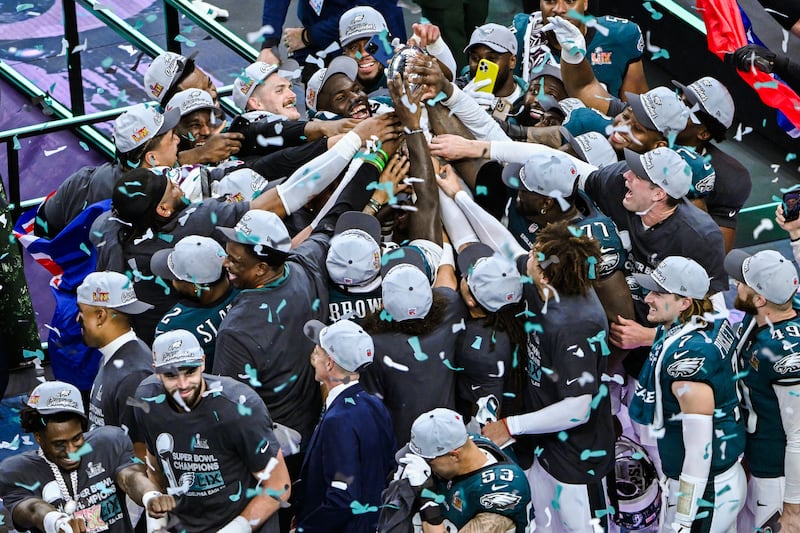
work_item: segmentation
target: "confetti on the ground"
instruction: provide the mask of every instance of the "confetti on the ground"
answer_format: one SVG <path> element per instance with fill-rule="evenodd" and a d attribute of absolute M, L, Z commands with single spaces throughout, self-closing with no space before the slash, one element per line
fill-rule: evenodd
<path fill-rule="evenodd" d="M 174 40 L 180 43 L 182 43 L 189 47 L 195 47 L 197 44 L 193 41 L 184 36 L 179 34 L 175 36 Z"/>
<path fill-rule="evenodd" d="M 47 157 L 58 153 L 66 149 L 68 147 L 65 145 L 58 148 L 51 150 L 44 150 L 44 156 Z"/>

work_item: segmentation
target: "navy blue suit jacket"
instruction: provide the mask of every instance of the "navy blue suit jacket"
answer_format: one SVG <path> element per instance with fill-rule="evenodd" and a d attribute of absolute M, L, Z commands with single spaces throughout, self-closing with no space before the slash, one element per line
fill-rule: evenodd
<path fill-rule="evenodd" d="M 374 533 L 377 525 L 382 492 L 388 484 L 387 478 L 396 466 L 394 458 L 396 447 L 392 422 L 388 411 L 378 398 L 369 394 L 357 383 L 343 391 L 332 403 L 317 426 L 309 442 L 298 483 L 292 491 L 297 509 L 297 527 L 307 533 L 318 532 Z"/>

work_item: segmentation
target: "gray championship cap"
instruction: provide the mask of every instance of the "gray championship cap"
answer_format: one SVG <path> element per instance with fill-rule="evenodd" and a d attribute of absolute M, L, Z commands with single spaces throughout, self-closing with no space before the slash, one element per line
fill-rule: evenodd
<path fill-rule="evenodd" d="M 197 338 L 189 331 L 181 329 L 168 331 L 156 337 L 152 345 L 153 357 L 153 366 L 156 373 L 176 372 L 181 367 L 200 366 L 204 361 L 204 353 Z"/>
<path fill-rule="evenodd" d="M 692 184 L 692 171 L 690 167 L 682 157 L 672 149 L 664 147 L 660 147 L 639 155 L 626 147 L 624 151 L 625 159 L 632 171 L 641 178 L 646 179 L 659 186 L 672 198 L 679 199 L 683 197 L 690 191 Z"/>
<path fill-rule="evenodd" d="M 471 35 L 470 40 L 464 51 L 465 54 L 474 46 L 479 45 L 483 45 L 499 53 L 510 53 L 516 56 L 517 50 L 517 41 L 515 35 L 508 27 L 494 23 L 487 23 L 475 29 Z"/>
<path fill-rule="evenodd" d="M 317 104 L 319 93 L 323 91 L 325 85 L 330 78 L 336 74 L 344 74 L 351 80 L 355 81 L 358 71 L 358 64 L 356 60 L 347 56 L 338 56 L 331 61 L 327 68 L 320 69 L 307 81 L 306 96 L 306 105 L 312 111 L 317 111 Z"/>
<path fill-rule="evenodd" d="M 326 260 L 326 264 L 329 276 L 334 283 L 347 286 L 356 286 L 365 284 L 373 280 L 379 275 L 381 268 L 381 250 L 380 245 L 381 231 L 380 224 L 376 218 L 365 213 L 350 211 L 342 214 L 337 221 L 333 238 L 331 240 Z"/>
<path fill-rule="evenodd" d="M 545 196 L 567 198 L 572 196 L 575 181 L 578 177 L 578 171 L 570 156 L 563 152 L 553 150 L 545 153 L 538 153 L 529 158 L 523 165 L 509 163 L 503 171 L 502 178 L 504 183 L 510 188 L 519 189 L 521 185 L 527 190 Z"/>
<path fill-rule="evenodd" d="M 734 249 L 727 254 L 724 264 L 726 272 L 739 281 L 745 284 L 773 304 L 782 305 L 789 301 L 795 294 L 798 288 L 798 277 L 797 270 L 792 262 L 774 250 L 763 250 L 751 255 L 740 249 Z"/>
<path fill-rule="evenodd" d="M 343 13 L 339 20 L 339 43 L 343 47 L 358 39 L 369 38 L 385 30 L 388 31 L 387 25 L 385 20 L 381 13 L 369 6 L 356 6 Z"/>
<path fill-rule="evenodd" d="M 674 80 L 671 82 L 681 90 L 688 101 L 716 120 L 727 129 L 732 125 L 735 111 L 734 101 L 727 88 L 718 80 L 707 75 L 686 86 Z"/>
<path fill-rule="evenodd" d="M 468 439 L 468 434 L 462 416 L 454 411 L 444 408 L 437 408 L 422 414 L 412 423 L 411 436 L 408 447 L 411 452 L 426 459 L 433 459 L 446 454 L 464 445 Z"/>
<path fill-rule="evenodd" d="M 182 118 L 178 108 L 167 109 L 164 114 L 160 113 L 158 104 L 152 103 L 142 103 L 131 106 L 114 121 L 114 140 L 117 150 L 121 153 L 128 153 L 143 145 L 148 141 L 174 128 Z"/>
<path fill-rule="evenodd" d="M 305 323 L 303 330 L 307 338 L 324 349 L 340 367 L 349 372 L 357 372 L 374 360 L 374 346 L 371 336 L 364 331 L 361 326 L 348 320 L 340 320 L 331 325 L 326 325 L 317 320 L 311 320 Z"/>
<path fill-rule="evenodd" d="M 167 280 L 178 280 L 198 284 L 206 284 L 215 282 L 220 279 L 223 269 L 223 264 L 227 255 L 225 251 L 217 241 L 208 237 L 193 235 L 182 238 L 173 248 L 156 251 L 151 258 L 151 271 L 156 275 Z"/>
<path fill-rule="evenodd" d="M 674 90 L 661 86 L 640 94 L 626 92 L 626 100 L 632 109 L 637 121 L 645 128 L 659 132 L 666 137 L 671 133 L 678 133 L 684 130 L 690 117 L 690 111 Z"/>
<path fill-rule="evenodd" d="M 514 261 L 494 252 L 490 247 L 482 243 L 473 243 L 461 250 L 458 254 L 458 265 L 462 276 L 466 277 L 470 291 L 479 304 L 491 312 L 496 312 L 506 305 L 519 302 L 522 296 L 522 279 Z"/>
<path fill-rule="evenodd" d="M 244 72 L 238 76 L 234 81 L 232 94 L 235 104 L 242 110 L 246 109 L 248 100 L 259 84 L 272 74 L 278 71 L 280 65 L 276 64 L 270 64 L 259 61 L 253 63 L 245 68 Z"/>
<path fill-rule="evenodd" d="M 426 317 L 432 305 L 433 295 L 429 280 L 425 273 L 418 266 L 408 263 L 399 263 L 392 267 L 383 275 L 382 284 L 382 297 L 384 309 L 390 314 L 393 320 L 399 322 L 412 319 L 421 319 Z"/>
<path fill-rule="evenodd" d="M 655 269 L 648 274 L 635 273 L 634 277 L 638 284 L 645 289 L 656 292 L 674 294 L 700 300 L 704 298 L 708 292 L 710 285 L 710 281 L 705 269 L 694 260 L 678 256 L 671 256 L 663 259 Z"/>
<path fill-rule="evenodd" d="M 284 223 L 276 214 L 270 211 L 258 210 L 249 210 L 244 214 L 233 228 L 217 226 L 218 230 L 229 240 L 243 244 L 253 246 L 256 254 L 262 256 L 266 256 L 276 253 L 287 255 L 291 248 L 291 239 Z"/>
<path fill-rule="evenodd" d="M 37 386 L 31 393 L 26 403 L 30 407 L 36 410 L 43 415 L 49 415 L 64 412 L 69 412 L 74 413 L 86 418 L 83 401 L 79 390 L 71 384 L 59 381 L 47 381 Z"/>

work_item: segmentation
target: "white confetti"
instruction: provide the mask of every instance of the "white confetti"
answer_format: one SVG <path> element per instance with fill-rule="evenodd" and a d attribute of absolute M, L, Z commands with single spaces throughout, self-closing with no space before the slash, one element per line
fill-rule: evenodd
<path fill-rule="evenodd" d="M 58 57 L 65 56 L 68 49 L 69 44 L 67 40 L 67 39 L 62 38 L 62 47 L 60 53 L 56 56 Z"/>
<path fill-rule="evenodd" d="M 72 53 L 76 53 L 81 52 L 86 50 L 88 46 L 88 39 L 85 39 L 83 43 L 83 44 L 78 45 L 73 48 Z"/>
<path fill-rule="evenodd" d="M 252 32 L 248 32 L 246 35 L 248 42 L 252 44 L 260 40 L 262 36 L 274 35 L 274 28 L 270 25 L 263 25 L 259 30 Z"/>
<path fill-rule="evenodd" d="M 124 360 L 115 360 L 114 359 L 113 364 L 117 369 L 121 369 L 124 365 Z"/>
<path fill-rule="evenodd" d="M 624 377 L 619 374 L 615 374 L 612 376 L 607 375 L 609 374 L 603 373 L 601 376 L 601 382 L 615 382 L 621 385 L 625 384 L 624 383 Z"/>
<path fill-rule="evenodd" d="M 741 142 L 743 135 L 747 135 L 753 131 L 752 127 L 746 127 L 745 126 L 743 130 L 743 123 L 738 123 L 737 130 L 734 136 L 734 140 Z"/>
<path fill-rule="evenodd" d="M 324 60 L 312 55 L 308 55 L 310 56 L 307 56 L 305 62 L 308 63 L 314 64 L 318 66 L 318 68 L 324 68 L 325 64 L 324 65 Z"/>
<path fill-rule="evenodd" d="M 773 173 L 777 173 L 779 171 L 780 167 L 780 165 L 778 164 L 771 164 L 770 166 L 773 172 Z"/>
<path fill-rule="evenodd" d="M 259 134 L 257 137 L 257 141 L 259 145 L 265 147 L 270 145 L 281 146 L 283 145 L 284 141 L 283 137 L 279 136 L 270 137 L 266 137 Z"/>
<path fill-rule="evenodd" d="M 764 231 L 768 231 L 774 228 L 773 222 L 769 219 L 763 218 L 760 222 L 753 230 L 753 238 L 758 239 L 760 234 Z"/>
<path fill-rule="evenodd" d="M 340 50 L 340 47 L 338 42 L 337 41 L 333 41 L 328 47 L 321 51 L 316 54 L 320 57 L 324 58 L 328 55 L 336 51 Z"/>
<path fill-rule="evenodd" d="M 52 331 L 59 337 L 61 336 L 61 333 L 59 329 L 55 327 L 48 324 L 44 324 L 44 326 Z"/>
<path fill-rule="evenodd" d="M 51 150 L 44 150 L 44 156 L 47 157 L 58 153 L 66 149 L 68 147 L 65 145 L 58 148 Z"/>
<path fill-rule="evenodd" d="M 451 326 L 452 330 L 452 333 L 455 334 L 459 331 L 464 330 L 466 330 L 465 320 L 462 318 L 460 322 L 456 323 Z"/>
<path fill-rule="evenodd" d="M 494 378 L 498 378 L 503 377 L 505 370 L 503 361 L 497 361 L 497 366 L 498 372 L 495 374 L 490 374 L 487 376 Z"/>
<path fill-rule="evenodd" d="M 399 363 L 395 363 L 388 355 L 383 357 L 383 363 L 387 366 L 403 372 L 409 372 L 409 367 Z"/>
<path fill-rule="evenodd" d="M 609 32 L 609 29 L 602 25 L 597 22 L 597 19 L 593 18 L 587 20 L 585 24 L 588 27 L 594 27 L 598 32 L 604 36 L 608 36 Z"/>
<path fill-rule="evenodd" d="M 345 491 L 348 489 L 348 484 L 341 481 L 332 481 L 331 483 L 331 487 L 337 489 Z"/>
<path fill-rule="evenodd" d="M 124 44 L 126 45 L 119 45 L 116 47 L 126 52 L 130 55 L 128 56 L 133 56 L 137 54 L 138 50 L 133 46 L 129 44 Z"/>

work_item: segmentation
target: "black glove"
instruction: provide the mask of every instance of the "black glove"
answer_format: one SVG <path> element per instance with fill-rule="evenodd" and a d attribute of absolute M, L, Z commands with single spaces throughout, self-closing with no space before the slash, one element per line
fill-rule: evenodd
<path fill-rule="evenodd" d="M 774 69 L 776 60 L 776 54 L 761 46 L 754 44 L 749 44 L 738 49 L 732 54 L 730 54 L 733 65 L 739 70 L 745 72 L 749 72 L 752 66 L 766 73 L 772 73 Z"/>

